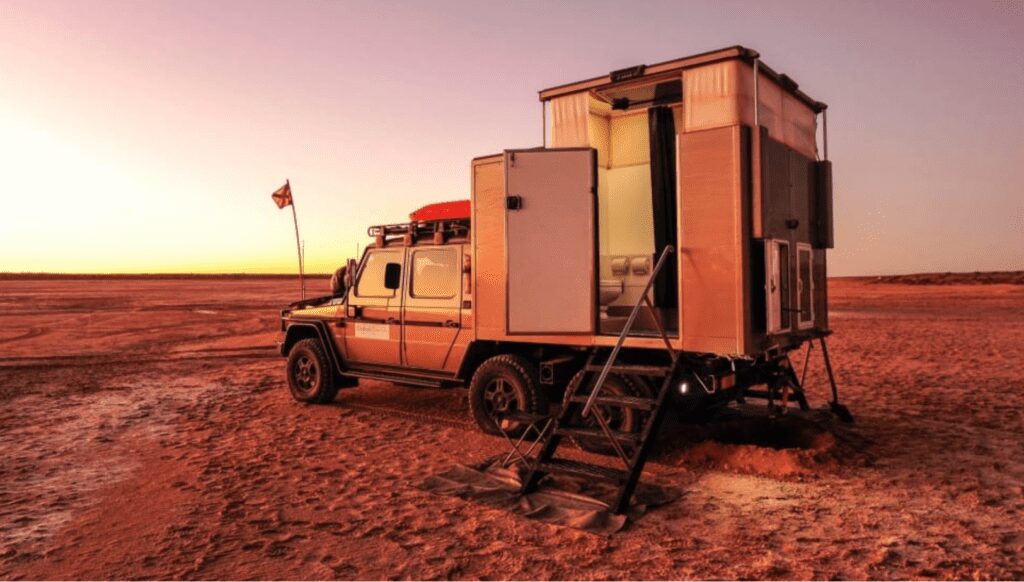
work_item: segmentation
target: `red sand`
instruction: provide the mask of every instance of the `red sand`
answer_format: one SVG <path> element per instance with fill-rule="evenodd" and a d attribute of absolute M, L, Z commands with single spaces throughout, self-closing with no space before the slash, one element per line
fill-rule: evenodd
<path fill-rule="evenodd" d="M 292 402 L 284 387 L 283 362 L 272 352 L 277 310 L 293 297 L 294 282 L 275 280 L 17 280 L 0 282 L 0 551 L 0 578 L 908 578 L 1024 578 L 1024 495 L 1024 371 L 1024 286 L 904 286 L 840 280 L 831 284 L 834 359 L 844 397 L 858 419 L 852 428 L 821 420 L 747 418 L 694 427 L 668 426 L 644 479 L 681 490 L 684 495 L 609 538 L 538 523 L 457 499 L 432 495 L 415 487 L 428 474 L 504 451 L 503 441 L 479 434 L 468 419 L 464 391 L 403 388 L 374 382 L 341 393 L 334 406 L 304 406 Z M 825 404 L 825 385 L 816 351 L 808 383 L 813 405 Z"/>

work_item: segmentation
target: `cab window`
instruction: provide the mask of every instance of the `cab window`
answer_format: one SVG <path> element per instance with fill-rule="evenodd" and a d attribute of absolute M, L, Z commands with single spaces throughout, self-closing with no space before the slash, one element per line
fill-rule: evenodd
<path fill-rule="evenodd" d="M 461 281 L 458 265 L 458 258 L 459 254 L 455 248 L 432 248 L 412 251 L 411 296 L 417 298 L 445 299 L 454 297 L 458 292 Z"/>
<path fill-rule="evenodd" d="M 391 263 L 401 264 L 401 253 L 394 251 L 372 251 L 367 254 L 364 266 L 360 274 L 355 290 L 358 297 L 379 297 L 383 298 L 395 296 L 395 290 L 386 288 L 385 283 L 386 264 Z"/>

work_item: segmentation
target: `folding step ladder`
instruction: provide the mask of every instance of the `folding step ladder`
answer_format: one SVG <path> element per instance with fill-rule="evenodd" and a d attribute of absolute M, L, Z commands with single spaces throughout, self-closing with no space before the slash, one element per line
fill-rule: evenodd
<path fill-rule="evenodd" d="M 611 506 L 615 513 L 624 513 L 628 507 L 663 418 L 666 401 L 680 361 L 679 355 L 675 352 L 656 314 L 654 318 L 668 353 L 668 363 L 664 365 L 617 364 L 618 355 L 643 304 L 654 314 L 654 309 L 648 295 L 655 279 L 674 249 L 667 245 L 662 252 L 614 347 L 607 353 L 608 348 L 596 347 L 592 349 L 578 382 L 573 385 L 551 430 L 544 435 L 545 439 L 522 487 L 522 493 L 533 492 L 546 474 L 570 474 L 613 483 L 618 486 L 616 498 Z M 622 464 L 622 468 L 586 463 L 555 456 L 565 437 L 606 439 Z M 601 394 L 608 376 L 612 374 L 639 376 L 661 382 L 654 397 L 610 394 Z M 613 430 L 601 407 L 616 407 L 632 409 L 644 413 L 641 429 L 636 433 Z M 589 417 L 593 418 L 598 428 L 581 424 Z M 598 377 L 590 388 L 594 373 Z"/>

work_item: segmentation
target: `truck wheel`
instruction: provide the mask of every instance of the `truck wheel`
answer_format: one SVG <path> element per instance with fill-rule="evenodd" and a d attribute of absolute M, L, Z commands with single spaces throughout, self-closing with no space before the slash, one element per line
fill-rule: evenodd
<path fill-rule="evenodd" d="M 482 431 L 488 434 L 501 434 L 497 425 L 501 416 L 511 413 L 545 413 L 547 408 L 545 399 L 538 387 L 538 372 L 536 366 L 525 358 L 513 355 L 499 355 L 486 360 L 478 367 L 471 380 L 469 388 L 469 404 L 471 414 Z M 514 437 L 519 436 L 527 427 L 518 423 L 512 423 L 505 432 Z"/>
<path fill-rule="evenodd" d="M 608 422 L 609 428 L 618 432 L 636 433 L 640 431 L 647 414 L 633 408 L 606 405 L 595 407 Z M 646 387 L 638 385 L 632 378 L 609 373 L 601 390 L 601 395 L 620 396 L 649 397 Z M 583 404 L 569 402 L 569 396 L 578 390 L 577 386 L 582 382 L 585 372 L 580 370 L 572 379 L 567 388 L 562 407 L 577 406 L 571 417 L 572 426 L 601 429 L 592 415 L 584 419 L 582 415 Z M 617 454 L 606 438 L 587 438 L 573 437 L 573 441 L 582 449 L 589 452 L 608 455 Z M 598 378 L 595 374 L 588 374 L 588 390 L 579 390 L 578 394 L 588 394 Z"/>
<path fill-rule="evenodd" d="M 322 344 L 319 340 L 310 338 L 299 341 L 292 347 L 287 360 L 287 378 L 290 391 L 294 399 L 301 402 L 322 404 L 332 402 L 336 396 L 337 390 L 334 381 L 332 367 Z"/>

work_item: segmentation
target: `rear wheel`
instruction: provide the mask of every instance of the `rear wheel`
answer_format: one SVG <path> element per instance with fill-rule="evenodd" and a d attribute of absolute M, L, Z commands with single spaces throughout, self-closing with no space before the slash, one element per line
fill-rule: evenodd
<path fill-rule="evenodd" d="M 488 434 L 500 434 L 498 424 L 504 416 L 517 413 L 539 414 L 546 412 L 546 401 L 539 389 L 538 374 L 536 366 L 529 360 L 521 356 L 509 355 L 499 355 L 486 360 L 478 367 L 471 380 L 469 390 L 469 404 L 471 414 L 482 431 Z M 511 422 L 504 432 L 517 437 L 527 427 L 521 423 Z"/>
<path fill-rule="evenodd" d="M 582 413 L 583 404 L 569 402 L 570 395 L 574 393 L 578 395 L 589 395 L 597 379 L 596 374 L 586 374 L 588 385 L 584 390 L 579 387 L 585 375 L 585 371 L 580 371 L 572 379 L 567 387 L 563 406 L 577 406 L 571 418 L 572 426 L 579 426 L 596 429 L 600 428 L 593 415 L 594 412 L 600 412 L 611 430 L 629 433 L 639 433 L 648 414 L 634 408 L 607 405 L 595 406 L 591 415 L 584 419 Z M 650 397 L 647 389 L 632 378 L 609 373 L 599 393 L 604 396 Z M 582 449 L 591 452 L 608 455 L 615 454 L 615 450 L 606 438 L 593 438 L 573 437 L 574 442 Z"/>
<path fill-rule="evenodd" d="M 322 404 L 332 402 L 337 394 L 332 367 L 322 344 L 319 340 L 310 338 L 299 341 L 292 348 L 287 359 L 287 376 L 289 389 L 294 399 L 301 402 Z"/>

